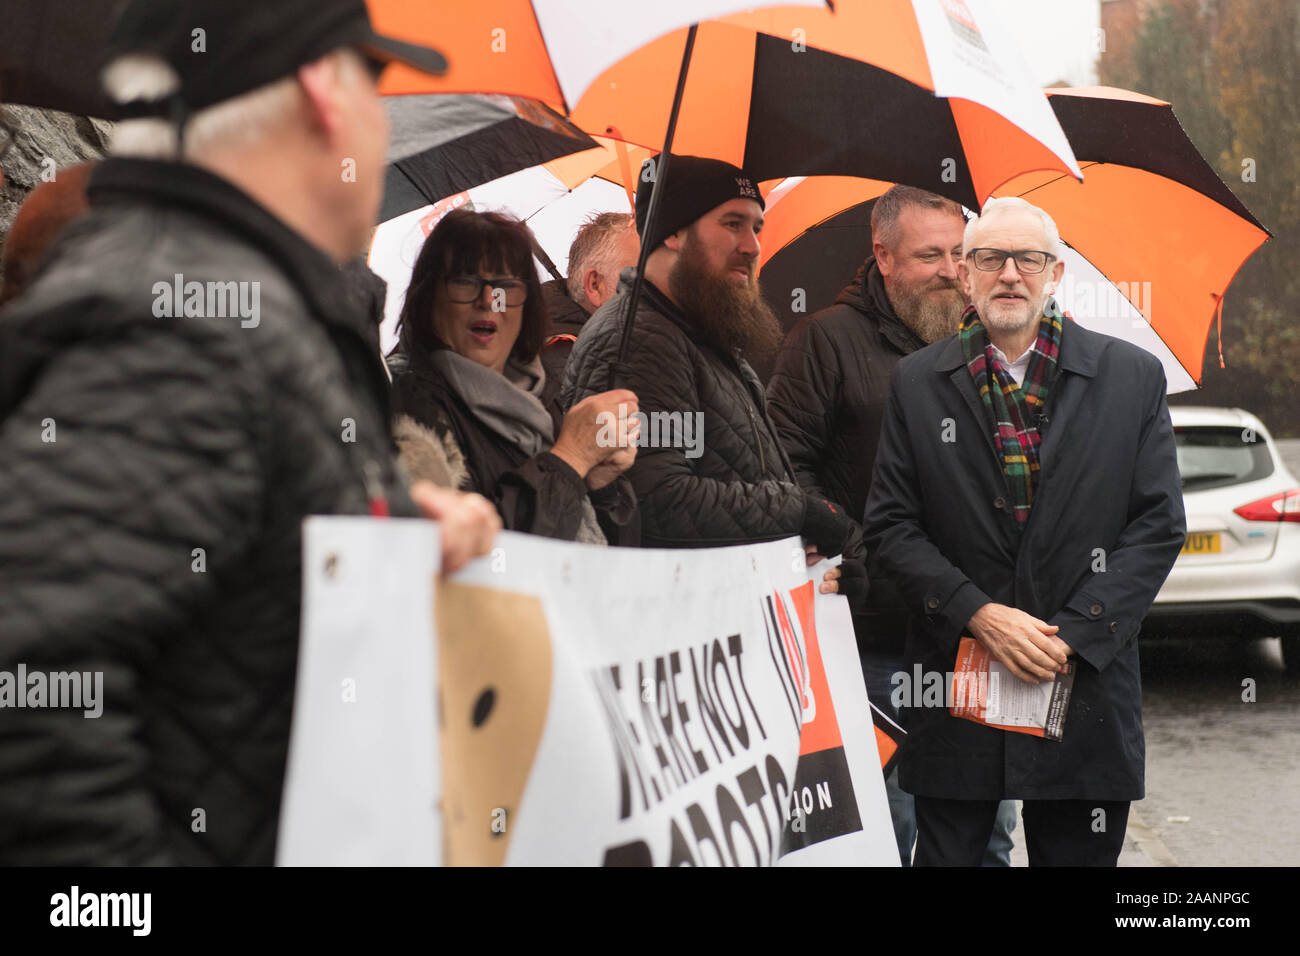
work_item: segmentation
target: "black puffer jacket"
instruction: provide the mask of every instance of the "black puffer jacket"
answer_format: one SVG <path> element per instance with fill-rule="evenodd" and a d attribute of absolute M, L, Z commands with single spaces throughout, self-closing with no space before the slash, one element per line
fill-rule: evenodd
<path fill-rule="evenodd" d="M 300 616 L 302 519 L 312 514 L 366 514 L 368 469 L 396 515 L 415 513 L 391 461 L 385 375 L 366 339 L 365 318 L 351 312 L 334 263 L 232 185 L 193 166 L 121 159 L 104 162 L 89 182 L 90 212 L 70 228 L 36 284 L 0 320 L 0 670 L 103 672 L 103 715 L 89 720 L 78 710 L 5 710 L 0 720 L 0 864 L 273 863 L 295 683 Z M 259 310 L 246 317 L 157 317 L 178 274 L 186 281 L 257 283 Z"/>
<path fill-rule="evenodd" d="M 925 345 L 896 315 L 885 292 L 882 278 L 872 256 L 831 306 L 803 319 L 787 336 L 766 389 L 771 415 L 801 485 L 843 505 L 860 522 L 871 479 L 893 369 L 901 358 Z"/>
<path fill-rule="evenodd" d="M 804 319 L 790 331 L 776 361 L 767 390 L 770 413 L 801 486 L 843 506 L 856 521 L 861 521 L 876 457 L 892 372 L 900 359 L 925 345 L 895 314 L 873 256 L 869 257 L 833 305 Z M 860 645 L 879 651 L 902 651 L 908 616 L 898 591 L 868 560 L 872 585 L 866 609 L 854 619 Z"/>
<path fill-rule="evenodd" d="M 797 484 L 767 414 L 761 385 L 744 358 L 726 355 L 698 342 L 688 319 L 652 283 L 644 282 L 629 350 L 627 374 L 614 382 L 610 367 L 618 352 L 627 284 L 622 282 L 618 294 L 603 305 L 585 325 L 568 364 L 561 400 L 565 408 L 588 396 L 617 386 L 631 389 L 637 396 L 640 411 L 651 417 L 663 413 L 685 416 L 702 413 L 702 429 L 693 435 L 698 448 L 642 446 L 629 474 L 640 504 L 642 543 L 655 547 L 711 547 L 777 539 L 801 533 L 807 497 Z"/>

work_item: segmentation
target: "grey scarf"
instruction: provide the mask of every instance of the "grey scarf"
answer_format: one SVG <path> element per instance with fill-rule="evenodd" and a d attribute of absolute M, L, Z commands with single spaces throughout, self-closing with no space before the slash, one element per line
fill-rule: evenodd
<path fill-rule="evenodd" d="M 540 399 L 546 379 L 540 356 L 525 364 L 511 356 L 502 374 L 446 348 L 432 351 L 429 356 L 433 368 L 442 375 L 482 423 L 495 433 L 523 451 L 530 458 L 549 450 L 555 441 L 552 419 Z M 582 520 L 576 541 L 583 543 L 607 545 L 588 496 L 582 499 Z"/>
<path fill-rule="evenodd" d="M 554 443 L 552 420 L 540 399 L 546 375 L 539 357 L 526 365 L 511 357 L 502 374 L 446 348 L 432 351 L 429 356 L 433 368 L 440 373 L 484 425 L 531 457 L 548 450 Z"/>

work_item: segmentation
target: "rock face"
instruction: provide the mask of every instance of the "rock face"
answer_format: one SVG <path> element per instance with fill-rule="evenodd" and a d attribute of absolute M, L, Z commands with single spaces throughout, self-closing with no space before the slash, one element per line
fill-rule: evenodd
<path fill-rule="evenodd" d="M 0 191 L 0 248 L 20 205 L 29 193 L 42 182 L 42 173 L 48 180 L 51 159 L 55 171 L 87 160 L 103 157 L 113 124 L 99 120 L 52 111 L 5 104 L 3 108 L 8 123 L 18 129 L 16 143 L 3 159 L 4 186 Z"/>

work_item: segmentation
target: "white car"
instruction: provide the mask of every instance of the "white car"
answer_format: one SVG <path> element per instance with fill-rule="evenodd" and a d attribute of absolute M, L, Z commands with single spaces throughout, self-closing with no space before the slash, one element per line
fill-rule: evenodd
<path fill-rule="evenodd" d="M 1240 409 L 1171 406 L 1187 521 L 1187 541 L 1143 625 L 1144 634 L 1201 637 L 1280 637 L 1285 665 L 1290 672 L 1300 672 L 1300 482 L 1287 470 L 1266 428 L 1258 418 Z"/>

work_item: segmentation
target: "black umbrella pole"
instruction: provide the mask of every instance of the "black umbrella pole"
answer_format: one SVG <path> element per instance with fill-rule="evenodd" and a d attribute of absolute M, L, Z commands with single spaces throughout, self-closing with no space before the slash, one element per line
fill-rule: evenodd
<path fill-rule="evenodd" d="M 652 235 L 660 200 L 667 177 L 671 151 L 698 25 L 693 23 L 689 28 L 662 151 L 653 172 L 653 186 L 642 235 Z M 624 319 L 617 357 L 611 369 L 611 380 L 617 388 L 626 381 L 625 360 L 633 328 L 647 261 L 652 250 L 642 242 L 632 287 L 624 305 Z M 637 187 L 644 188 L 644 182 Z"/>
<path fill-rule="evenodd" d="M 532 237 L 532 249 L 534 257 L 539 261 L 555 280 L 564 281 L 565 276 L 560 273 L 557 267 L 546 251 L 537 240 L 535 236 Z"/>

